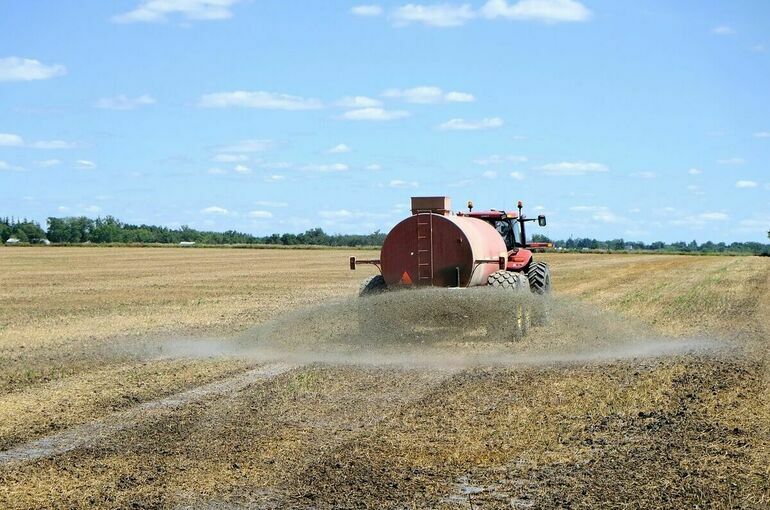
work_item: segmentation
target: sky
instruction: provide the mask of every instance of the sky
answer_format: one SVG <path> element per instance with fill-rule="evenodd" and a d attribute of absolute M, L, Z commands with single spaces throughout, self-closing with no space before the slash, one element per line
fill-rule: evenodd
<path fill-rule="evenodd" d="M 548 226 L 537 231 L 555 239 L 582 237 L 652 241 L 766 241 L 770 223 L 770 1 L 481 0 L 438 3 L 248 0 L 85 0 L 76 2 L 0 0 L 0 213 L 44 222 L 48 216 L 114 216 L 126 222 L 267 234 L 321 227 L 332 234 L 386 231 L 408 214 L 410 196 L 448 195 L 457 211 L 472 199 L 476 209 L 513 209 L 520 199 L 529 215 L 547 214 Z"/>

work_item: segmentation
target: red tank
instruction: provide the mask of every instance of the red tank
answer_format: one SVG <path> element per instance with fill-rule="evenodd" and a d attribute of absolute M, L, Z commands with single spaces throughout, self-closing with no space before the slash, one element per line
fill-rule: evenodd
<path fill-rule="evenodd" d="M 486 285 L 488 276 L 499 269 L 498 259 L 507 256 L 506 246 L 499 233 L 488 222 L 476 218 L 451 215 L 447 207 L 416 208 L 413 202 L 413 215 L 398 223 L 388 234 L 381 249 L 380 259 L 382 272 L 385 282 L 389 287 L 401 285 L 459 287 Z"/>

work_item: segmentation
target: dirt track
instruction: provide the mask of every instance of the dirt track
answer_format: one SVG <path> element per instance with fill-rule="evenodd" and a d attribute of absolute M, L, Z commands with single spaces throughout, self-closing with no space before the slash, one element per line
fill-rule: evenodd
<path fill-rule="evenodd" d="M 6 393 L 0 396 L 0 431 L 6 451 L 17 452 L 15 460 L 0 467 L 0 506 L 12 508 L 81 507 L 325 508 L 392 507 L 498 508 L 681 507 L 702 506 L 760 508 L 770 500 L 767 338 L 770 331 L 770 265 L 762 258 L 605 256 L 551 256 L 559 297 L 587 301 L 639 322 L 641 328 L 674 342 L 691 337 L 719 338 L 731 347 L 717 352 L 675 351 L 651 358 L 642 352 L 626 356 L 507 366 L 498 362 L 446 369 L 405 364 L 311 363 L 262 378 L 253 359 L 158 359 L 153 336 L 124 338 L 134 349 L 105 348 L 103 338 L 78 337 L 67 319 L 55 345 L 78 345 L 59 357 L 47 344 L 29 345 L 18 355 L 16 339 L 3 334 L 11 329 L 32 340 L 35 332 L 13 316 L 0 332 L 5 366 L 12 371 L 25 362 L 42 370 L 47 380 L 8 380 Z M 336 279 L 305 289 L 272 287 L 272 309 L 289 302 L 320 300 L 352 291 L 361 274 L 332 273 Z M 168 310 L 195 307 L 195 325 L 220 315 L 219 307 L 210 315 L 176 295 L 180 288 L 170 285 L 151 298 L 155 303 L 106 306 L 101 316 L 132 313 L 159 317 L 157 301 L 167 299 Z M 228 282 L 227 270 L 277 273 L 271 253 L 235 253 L 215 249 L 220 282 Z M 242 279 L 234 276 L 230 308 L 235 317 L 249 317 L 244 307 L 262 307 L 253 297 L 257 285 L 244 289 Z M 310 273 L 344 260 L 344 252 L 291 254 L 304 259 Z M 17 454 L 45 437 L 43 454 L 24 461 Z M 161 266 L 171 266 L 183 252 L 151 253 Z M 87 280 L 92 288 L 110 276 L 108 266 Z M 203 259 L 186 266 L 184 277 L 211 263 Z M 529 337 L 513 349 L 537 348 L 538 338 Z M 549 346 L 567 340 L 542 334 L 540 340 Z M 108 431 L 95 441 L 82 441 L 100 428 Z M 95 250 L 73 251 L 67 257 L 90 256 Z M 239 292 L 252 293 L 251 302 L 238 300 Z M 231 324 L 240 320 L 228 316 L 213 320 Z M 18 266 L 28 277 L 32 262 Z M 50 422 L 66 424 L 62 432 Z"/>

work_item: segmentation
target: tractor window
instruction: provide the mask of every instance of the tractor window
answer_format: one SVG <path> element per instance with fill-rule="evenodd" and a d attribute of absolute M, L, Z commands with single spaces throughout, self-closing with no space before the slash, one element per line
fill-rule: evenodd
<path fill-rule="evenodd" d="M 494 226 L 503 239 L 508 250 L 513 250 L 516 246 L 516 241 L 518 238 L 518 224 L 510 221 L 495 221 L 493 226 Z"/>

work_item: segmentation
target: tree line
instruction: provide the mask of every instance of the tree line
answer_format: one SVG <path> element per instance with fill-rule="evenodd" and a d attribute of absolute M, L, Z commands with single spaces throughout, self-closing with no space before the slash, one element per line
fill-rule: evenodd
<path fill-rule="evenodd" d="M 203 231 L 184 226 L 173 228 L 144 224 L 136 225 L 123 222 L 111 216 L 93 219 L 82 217 L 48 218 L 46 231 L 37 222 L 26 219 L 0 218 L 0 238 L 4 244 L 10 238 L 15 238 L 24 243 L 35 243 L 47 240 L 52 243 L 69 244 L 92 243 L 96 244 L 119 243 L 176 244 L 183 242 L 214 245 L 239 244 L 340 246 L 381 246 L 387 234 L 378 231 L 365 235 L 343 234 L 328 234 L 320 228 L 311 229 L 299 234 L 274 234 L 267 236 L 257 236 L 232 230 L 223 232 Z M 695 241 L 666 243 L 661 241 L 648 243 L 618 239 L 605 241 L 589 238 L 570 238 L 566 240 L 552 240 L 540 233 L 531 237 L 534 242 L 551 242 L 558 248 L 575 251 L 595 250 L 606 251 L 628 251 L 635 250 L 669 252 L 716 253 L 770 253 L 770 245 L 754 242 L 715 243 L 710 241 L 699 243 Z"/>

